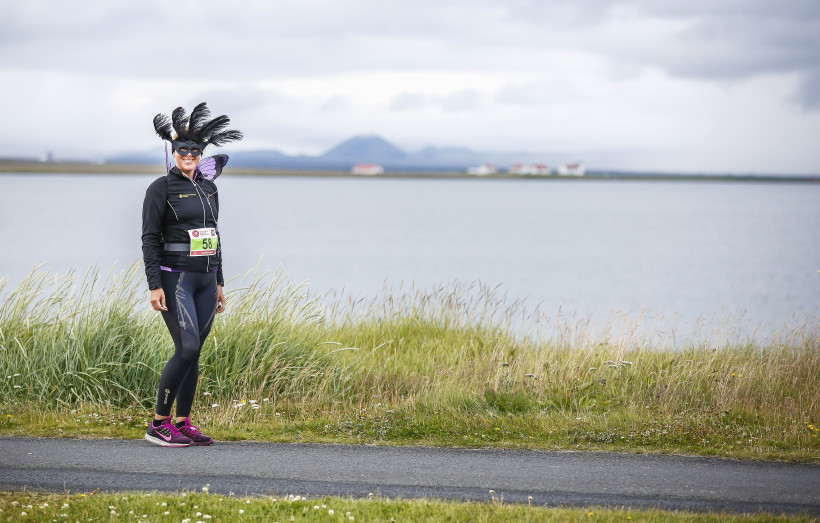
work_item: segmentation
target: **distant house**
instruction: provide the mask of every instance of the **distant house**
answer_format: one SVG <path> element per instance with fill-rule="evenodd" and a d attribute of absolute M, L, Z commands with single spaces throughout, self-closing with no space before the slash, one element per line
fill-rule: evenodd
<path fill-rule="evenodd" d="M 585 175 L 585 169 L 584 165 L 580 161 L 575 163 L 568 163 L 564 164 L 559 167 L 558 172 L 560 175 L 564 175 L 581 176 Z"/>
<path fill-rule="evenodd" d="M 467 170 L 467 174 L 482 176 L 497 173 L 497 167 L 493 164 L 483 164 L 476 167 L 469 167 Z"/>
<path fill-rule="evenodd" d="M 384 169 L 381 165 L 370 163 L 361 163 L 353 166 L 351 170 L 351 174 L 362 175 L 378 175 L 384 173 Z"/>
<path fill-rule="evenodd" d="M 508 170 L 510 174 L 527 175 L 547 175 L 551 174 L 551 170 L 548 165 L 537 163 L 535 164 L 512 164 Z"/>

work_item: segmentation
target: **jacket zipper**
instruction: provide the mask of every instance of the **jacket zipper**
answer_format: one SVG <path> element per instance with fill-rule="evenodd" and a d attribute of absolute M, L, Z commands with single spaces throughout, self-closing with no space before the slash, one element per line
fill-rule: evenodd
<path fill-rule="evenodd" d="M 201 189 L 195 181 L 191 178 L 185 177 L 189 179 L 193 185 L 198 196 L 203 210 L 203 227 L 207 229 L 207 221 L 205 207 L 202 197 L 200 193 Z M 206 260 L 206 272 L 210 272 L 210 254 Z M 213 216 L 213 210 L 212 212 L 212 218 Z M 209 205 L 210 208 L 210 202 Z"/>

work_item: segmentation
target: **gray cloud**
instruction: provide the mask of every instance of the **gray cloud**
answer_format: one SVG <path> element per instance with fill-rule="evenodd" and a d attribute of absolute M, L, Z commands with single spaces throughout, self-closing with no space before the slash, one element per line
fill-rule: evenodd
<path fill-rule="evenodd" d="M 233 89 L 209 89 L 190 97 L 186 105 L 189 109 L 201 101 L 207 101 L 211 109 L 219 114 L 226 113 L 234 116 L 253 112 L 263 107 L 288 103 L 289 98 L 275 91 L 257 88 L 241 86 Z"/>
<path fill-rule="evenodd" d="M 344 96 L 331 96 L 321 103 L 317 110 L 318 114 L 325 114 L 336 113 L 350 107 L 350 100 Z"/>
<path fill-rule="evenodd" d="M 430 104 L 428 97 L 424 94 L 408 92 L 404 92 L 393 97 L 390 104 L 390 109 L 394 111 L 404 111 L 421 109 L 429 106 Z"/>
<path fill-rule="evenodd" d="M 482 102 L 481 94 L 475 89 L 468 88 L 455 91 L 442 95 L 428 95 L 420 93 L 410 92 L 400 93 L 392 98 L 389 107 L 393 111 L 413 111 L 423 109 L 429 107 L 435 107 L 444 112 L 454 113 L 478 110 L 481 106 Z"/>
<path fill-rule="evenodd" d="M 159 1 L 81 0 L 70 2 L 0 0 L 0 92 L 0 110 L 17 135 L 0 134 L 0 155 L 50 148 L 83 151 L 155 142 L 149 122 L 154 113 L 206 100 L 217 114 L 227 113 L 249 138 L 240 145 L 283 147 L 291 151 L 324 149 L 352 133 L 376 132 L 411 140 L 431 138 L 441 143 L 459 135 L 455 145 L 538 144 L 549 138 L 575 148 L 608 146 L 614 137 L 622 147 L 642 146 L 641 139 L 664 145 L 655 128 L 669 131 L 669 147 L 706 140 L 703 130 L 725 125 L 720 137 L 730 143 L 733 126 L 741 136 L 744 116 L 765 105 L 768 123 L 791 149 L 770 154 L 798 158 L 816 171 L 818 156 L 802 137 L 817 131 L 820 97 L 820 4 L 815 0 L 447 0 L 252 2 L 199 1 L 194 5 Z M 556 133 L 530 122 L 553 118 L 572 123 L 595 120 L 597 135 L 577 129 Z M 51 136 L 25 124 L 37 112 L 49 115 Z M 100 128 L 109 130 L 92 143 L 77 137 L 94 135 Z M 476 128 L 474 114 L 494 124 Z M 729 97 L 725 85 L 744 96 Z"/>
<path fill-rule="evenodd" d="M 796 73 L 801 76 L 803 85 L 796 94 L 795 100 L 806 108 L 813 107 L 812 80 L 820 70 L 820 3 L 813 0 L 786 0 L 775 2 L 768 0 L 669 0 L 661 2 L 653 0 L 592 0 L 581 3 L 522 0 L 510 4 L 506 15 L 512 20 L 558 35 L 556 44 L 584 50 L 612 61 L 658 68 L 674 76 L 716 81 L 739 80 L 766 74 Z M 635 33 L 618 28 L 635 23 L 649 27 L 653 23 L 666 24 L 666 30 L 653 33 L 648 31 Z"/>
<path fill-rule="evenodd" d="M 481 108 L 481 95 L 476 89 L 464 89 L 445 95 L 439 96 L 434 98 L 434 103 L 445 112 L 452 112 L 473 111 Z"/>
<path fill-rule="evenodd" d="M 559 83 L 548 84 L 540 83 L 512 83 L 505 86 L 498 91 L 495 96 L 495 100 L 499 103 L 508 105 L 529 106 L 542 106 L 564 102 L 573 97 L 572 95 L 564 85 Z"/>
<path fill-rule="evenodd" d="M 801 80 L 800 84 L 797 91 L 794 96 L 795 101 L 803 106 L 805 111 L 820 110 L 820 70 L 816 70 L 809 74 L 805 74 Z"/>
<path fill-rule="evenodd" d="M 125 77 L 184 79 L 191 75 L 190 69 L 178 67 L 180 56 L 194 54 L 201 74 L 239 79 L 276 77 L 283 74 L 325 74 L 335 71 L 393 68 L 402 70 L 474 68 L 492 62 L 495 67 L 518 67 L 515 57 L 519 50 L 580 49 L 608 60 L 659 68 L 672 75 L 709 80 L 741 79 L 760 74 L 790 72 L 809 75 L 820 69 L 820 2 L 813 0 L 689 0 L 589 0 L 582 2 L 532 0 L 416 2 L 404 0 L 388 3 L 365 0 L 342 3 L 314 0 L 302 4 L 260 3 L 242 5 L 204 0 L 197 4 L 197 13 L 188 27 L 180 19 L 180 7 L 156 0 L 137 3 L 89 0 L 79 3 L 59 3 L 31 0 L 24 2 L 3 2 L 4 31 L 0 36 L 0 66 L 28 69 L 64 70 Z M 669 31 L 630 33 L 624 25 L 655 22 L 669 24 Z"/>

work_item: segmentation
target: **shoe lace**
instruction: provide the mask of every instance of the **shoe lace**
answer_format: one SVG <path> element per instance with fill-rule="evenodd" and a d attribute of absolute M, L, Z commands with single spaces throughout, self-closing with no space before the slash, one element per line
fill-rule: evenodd
<path fill-rule="evenodd" d="M 174 424 L 169 421 L 164 424 L 164 426 L 171 434 L 176 435 L 182 435 L 180 431 Z"/>
<path fill-rule="evenodd" d="M 193 434 L 198 435 L 202 434 L 198 427 L 191 424 L 190 425 L 190 421 L 186 419 L 183 426 L 180 429 Z"/>

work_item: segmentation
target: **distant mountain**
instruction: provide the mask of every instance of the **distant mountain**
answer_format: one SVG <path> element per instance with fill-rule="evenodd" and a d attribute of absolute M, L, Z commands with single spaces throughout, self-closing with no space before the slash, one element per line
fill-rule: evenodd
<path fill-rule="evenodd" d="M 358 163 L 385 163 L 400 162 L 408 158 L 408 154 L 396 146 L 378 136 L 357 136 L 343 142 L 324 153 L 320 158 L 327 161 L 338 162 L 344 161 Z"/>
<path fill-rule="evenodd" d="M 428 146 L 415 153 L 414 157 L 421 161 L 441 163 L 453 162 L 458 163 L 474 163 L 479 156 L 481 155 L 467 148 L 453 147 L 443 148 Z"/>
<path fill-rule="evenodd" d="M 349 170 L 356 163 L 377 163 L 389 170 L 427 171 L 438 170 L 464 170 L 468 167 L 488 163 L 495 163 L 502 167 L 512 163 L 546 162 L 543 156 L 524 152 L 518 153 L 495 153 L 479 152 L 460 147 L 427 147 L 415 152 L 407 152 L 379 136 L 370 135 L 352 137 L 318 156 L 301 155 L 291 156 L 276 150 L 260 150 L 236 152 L 224 151 L 231 156 L 231 165 L 238 167 L 265 168 Z M 161 162 L 165 153 L 158 151 L 126 153 L 106 158 L 106 163 L 119 163 L 148 164 Z M 216 154 L 218 151 L 209 151 L 205 154 Z"/>

